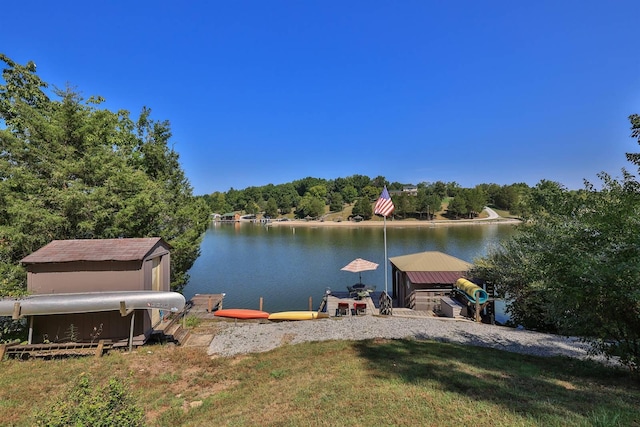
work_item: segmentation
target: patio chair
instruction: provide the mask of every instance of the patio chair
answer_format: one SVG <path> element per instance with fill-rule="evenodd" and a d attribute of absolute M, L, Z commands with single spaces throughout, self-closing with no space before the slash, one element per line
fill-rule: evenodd
<path fill-rule="evenodd" d="M 366 314 L 367 306 L 367 304 L 365 303 L 354 302 L 354 311 L 355 315 L 362 315 Z"/>
<path fill-rule="evenodd" d="M 336 311 L 336 316 L 346 316 L 351 314 L 351 312 L 349 308 L 349 304 L 345 302 L 339 302 Z"/>

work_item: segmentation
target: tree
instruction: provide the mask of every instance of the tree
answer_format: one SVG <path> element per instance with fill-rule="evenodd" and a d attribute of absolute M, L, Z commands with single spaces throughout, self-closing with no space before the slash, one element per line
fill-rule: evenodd
<path fill-rule="evenodd" d="M 419 213 L 421 218 L 423 213 L 427 213 L 427 219 L 432 219 L 432 215 L 441 210 L 442 208 L 442 201 L 438 195 L 431 192 L 427 187 L 421 186 L 418 189 L 418 194 L 416 198 L 415 205 L 415 210 Z"/>
<path fill-rule="evenodd" d="M 409 195 L 405 193 L 400 194 L 392 197 L 394 205 L 394 211 L 392 215 L 402 218 L 407 218 L 411 214 L 416 211 L 415 202 L 414 197 Z"/>
<path fill-rule="evenodd" d="M 460 191 L 462 187 L 456 182 L 452 182 L 446 183 L 446 196 L 453 197 L 457 196 L 458 192 Z"/>
<path fill-rule="evenodd" d="M 359 197 L 356 201 L 352 210 L 352 216 L 360 216 L 366 220 L 371 219 L 373 215 L 373 208 L 371 203 L 368 198 L 364 197 Z"/>
<path fill-rule="evenodd" d="M 466 207 L 470 217 L 477 216 L 483 210 L 487 203 L 487 197 L 483 190 L 481 186 L 477 186 L 472 189 L 466 189 L 460 190 L 465 193 Z"/>
<path fill-rule="evenodd" d="M 327 189 L 326 185 L 317 185 L 310 188 L 309 187 L 308 193 L 312 196 L 318 198 L 324 199 L 327 195 Z"/>
<path fill-rule="evenodd" d="M 278 216 L 278 207 L 276 201 L 272 196 L 267 202 L 265 209 L 265 215 L 269 217 L 274 218 Z"/>
<path fill-rule="evenodd" d="M 537 184 L 527 193 L 527 197 L 524 203 L 526 207 L 525 214 L 528 217 L 533 215 L 537 216 L 561 214 L 566 214 L 570 212 L 572 208 L 570 203 L 571 197 L 566 188 L 560 183 L 543 179 Z"/>
<path fill-rule="evenodd" d="M 631 137 L 637 139 L 640 143 L 640 115 L 637 114 L 633 114 L 628 117 L 631 123 Z M 640 153 L 626 153 L 626 159 L 637 166 L 640 166 Z"/>
<path fill-rule="evenodd" d="M 327 182 L 323 179 L 310 177 L 306 177 L 306 178 L 299 180 L 293 182 L 293 185 L 296 191 L 299 196 L 303 196 L 308 193 L 311 188 L 315 186 L 322 185 L 326 186 Z"/>
<path fill-rule="evenodd" d="M 231 206 L 227 202 L 225 193 L 219 192 L 215 192 L 208 196 L 208 199 L 205 195 L 205 200 L 206 200 L 211 211 L 212 212 L 222 214 L 229 212 L 231 210 Z"/>
<path fill-rule="evenodd" d="M 298 205 L 296 212 L 296 216 L 299 218 L 304 218 L 308 216 L 312 218 L 316 218 L 322 216 L 324 212 L 325 205 L 324 200 L 313 196 L 309 192 L 306 195 L 302 197 Z"/>
<path fill-rule="evenodd" d="M 420 215 L 421 220 L 423 215 L 426 212 L 428 217 L 428 212 L 431 208 L 428 202 L 428 198 L 430 195 L 425 187 L 419 184 L 416 198 L 415 203 L 415 209 Z"/>
<path fill-rule="evenodd" d="M 516 207 L 520 199 L 520 194 L 519 187 L 514 184 L 512 185 L 505 185 L 500 187 L 496 192 L 492 194 L 492 202 L 497 208 L 502 209 L 509 211 Z"/>
<path fill-rule="evenodd" d="M 356 189 L 353 185 L 346 185 L 343 189 L 341 193 L 345 202 L 348 203 L 353 203 L 356 199 L 358 197 L 358 193 Z"/>
<path fill-rule="evenodd" d="M 257 202 L 253 200 L 248 200 L 243 210 L 248 214 L 252 214 L 255 215 L 259 213 L 260 211 L 260 207 Z"/>
<path fill-rule="evenodd" d="M 552 182 L 544 181 L 537 186 L 533 196 L 539 207 L 538 214 L 521 226 L 513 237 L 476 262 L 471 274 L 479 279 L 494 283 L 501 294 L 509 298 L 508 310 L 514 321 L 528 328 L 579 336 L 592 344 L 594 350 L 609 357 L 616 356 L 636 374 L 640 368 L 640 294 L 637 289 L 640 278 L 640 237 L 637 232 L 640 207 L 640 184 L 633 175 L 624 170 L 622 180 L 616 180 L 601 172 L 602 189 L 597 191 L 592 184 L 585 182 L 585 189 L 579 192 L 571 192 Z M 630 116 L 633 136 L 638 137 L 636 116 Z M 638 167 L 640 156 L 627 153 L 627 158 Z"/>
<path fill-rule="evenodd" d="M 366 198 L 370 201 L 376 200 L 379 196 L 382 190 L 383 189 L 379 188 L 369 185 L 364 187 L 361 191 L 361 197 L 365 197 Z"/>
<path fill-rule="evenodd" d="M 290 213 L 293 208 L 298 205 L 301 196 L 297 193 L 293 184 L 289 183 L 290 184 L 283 184 L 278 186 L 278 191 L 277 202 L 280 213 L 284 215 Z"/>
<path fill-rule="evenodd" d="M 348 183 L 354 187 L 358 192 L 359 196 L 363 196 L 362 191 L 365 187 L 371 185 L 371 180 L 368 176 L 364 175 L 356 175 L 358 174 L 347 177 Z"/>
<path fill-rule="evenodd" d="M 5 83 L 0 85 L 0 120 L 5 124 L 0 129 L 0 277 L 0 294 L 19 294 L 26 289 L 25 273 L 18 260 L 55 239 L 134 237 L 162 236 L 172 247 L 171 287 L 180 291 L 188 279 L 186 273 L 198 255 L 201 236 L 208 223 L 209 210 L 204 200 L 193 196 L 191 187 L 180 166 L 178 154 L 168 146 L 171 134 L 168 121 L 157 122 L 150 118 L 151 109 L 144 108 L 138 120 L 134 122 L 127 111 L 114 112 L 98 108 L 103 98 L 93 96 L 86 101 L 74 89 L 54 90 L 51 98 L 43 91 L 49 86 L 37 77 L 33 63 L 22 66 L 0 54 L 0 58 L 7 66 L 1 75 Z"/>
<path fill-rule="evenodd" d="M 432 183 L 433 192 L 440 197 L 441 200 L 448 196 L 447 191 L 447 184 L 442 181 L 438 181 L 433 184 Z"/>
<path fill-rule="evenodd" d="M 330 211 L 335 212 L 340 212 L 343 210 L 344 206 L 344 202 L 341 193 L 335 192 L 330 194 L 330 203 L 329 207 Z"/>
<path fill-rule="evenodd" d="M 451 215 L 456 218 L 466 215 L 469 213 L 467 206 L 467 202 L 464 193 L 460 191 L 457 196 L 450 200 L 447 210 L 449 215 Z"/>
<path fill-rule="evenodd" d="M 384 176 L 378 176 L 371 180 L 371 185 L 372 185 L 377 188 L 382 188 L 386 185 L 388 185 L 388 182 Z"/>

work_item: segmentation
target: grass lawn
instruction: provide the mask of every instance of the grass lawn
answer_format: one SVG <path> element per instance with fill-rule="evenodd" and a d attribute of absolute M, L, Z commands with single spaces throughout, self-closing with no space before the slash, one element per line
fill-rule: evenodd
<path fill-rule="evenodd" d="M 640 425 L 640 383 L 625 372 L 592 363 L 563 358 L 543 358 L 513 354 L 490 349 L 414 340 L 369 340 L 360 342 L 340 341 L 286 345 L 270 352 L 225 358 L 207 356 L 205 349 L 158 345 L 141 347 L 130 354 L 113 352 L 99 359 L 89 357 L 59 360 L 2 361 L 0 365 L 0 418 L 2 425 L 32 426 L 32 413 L 50 408 L 54 399 L 67 392 L 68 384 L 80 375 L 89 375 L 93 384 L 100 385 L 115 377 L 127 384 L 139 405 L 143 407 L 148 425 L 169 426 L 201 426 L 214 425 L 237 426 L 335 426 L 629 426 Z"/>

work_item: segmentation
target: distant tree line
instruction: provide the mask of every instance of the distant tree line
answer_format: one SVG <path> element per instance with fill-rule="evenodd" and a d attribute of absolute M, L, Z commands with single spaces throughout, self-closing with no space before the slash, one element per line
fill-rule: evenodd
<path fill-rule="evenodd" d="M 18 261 L 55 239 L 161 237 L 171 245 L 171 287 L 180 291 L 188 279 L 187 272 L 199 254 L 200 241 L 208 223 L 209 209 L 202 199 L 195 197 L 180 165 L 178 155 L 170 146 L 171 132 L 169 122 L 152 120 L 150 109 L 144 108 L 137 118 L 132 118 L 128 111 L 122 110 L 115 112 L 100 108 L 103 99 L 99 97 L 84 98 L 72 88 L 47 90 L 49 85 L 38 77 L 33 61 L 21 66 L 0 53 L 0 61 L 5 64 L 0 81 L 0 295 L 17 295 L 26 291 L 26 273 Z"/>
<path fill-rule="evenodd" d="M 455 182 L 436 181 L 432 183 L 422 182 L 417 184 L 417 194 L 412 195 L 402 190 L 414 184 L 390 182 L 383 176 L 373 178 L 363 175 L 353 175 L 344 178 L 328 179 L 308 177 L 285 184 L 250 187 L 240 190 L 232 188 L 226 192 L 216 192 L 202 196 L 213 213 L 223 214 L 231 212 L 242 212 L 248 214 L 257 214 L 261 213 L 270 218 L 289 215 L 299 218 L 311 217 L 316 218 L 323 216 L 326 212 L 341 213 L 347 205 L 352 205 L 352 216 L 360 215 L 365 220 L 373 217 L 373 203 L 377 200 L 385 184 L 390 192 L 395 208 L 392 216 L 398 219 L 414 218 L 419 219 L 433 219 L 436 213 L 443 211 L 444 202 L 447 202 L 445 215 L 451 219 L 477 217 L 485 206 L 491 206 L 498 209 L 508 211 L 513 215 L 525 216 L 537 209 L 535 205 L 545 198 L 548 192 L 562 191 L 563 185 L 552 181 L 542 180 L 533 188 L 522 182 L 508 185 L 488 184 L 480 184 L 472 188 L 464 188 Z"/>

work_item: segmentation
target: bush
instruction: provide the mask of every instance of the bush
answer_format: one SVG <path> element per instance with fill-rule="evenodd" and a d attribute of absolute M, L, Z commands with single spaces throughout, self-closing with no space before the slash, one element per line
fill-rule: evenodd
<path fill-rule="evenodd" d="M 90 426 L 94 427 L 109 426 L 144 426 L 144 411 L 135 404 L 128 390 L 128 385 L 117 378 L 111 378 L 105 386 L 95 386 L 86 374 L 81 374 L 69 390 L 52 401 L 48 409 L 38 411 L 35 416 L 35 425 L 52 427 L 59 426 Z"/>
<path fill-rule="evenodd" d="M 12 317 L 0 317 L 0 343 L 4 343 L 13 341 L 16 339 L 22 341 L 26 340 L 27 336 L 26 319 L 12 320 Z"/>

